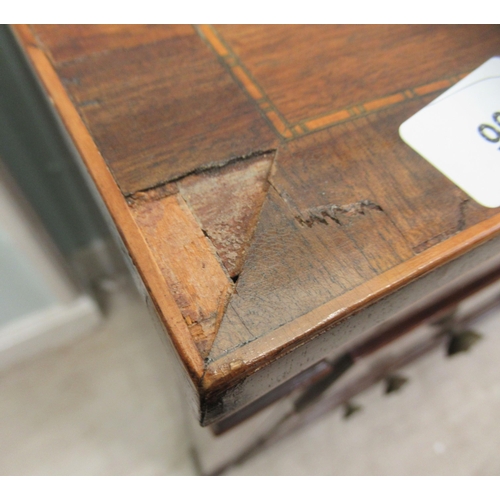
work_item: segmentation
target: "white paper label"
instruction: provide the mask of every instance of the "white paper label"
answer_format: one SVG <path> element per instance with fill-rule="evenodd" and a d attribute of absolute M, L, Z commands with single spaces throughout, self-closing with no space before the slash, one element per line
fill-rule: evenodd
<path fill-rule="evenodd" d="M 477 202 L 488 207 L 500 207 L 500 57 L 493 57 L 401 125 L 399 131 L 401 138 L 411 147 L 450 179 Z"/>

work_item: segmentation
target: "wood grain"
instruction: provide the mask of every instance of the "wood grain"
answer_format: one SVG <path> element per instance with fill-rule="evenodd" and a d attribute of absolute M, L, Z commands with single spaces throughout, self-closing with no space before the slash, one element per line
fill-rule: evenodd
<path fill-rule="evenodd" d="M 359 104 L 370 102 L 430 83 L 445 80 L 460 73 L 473 70 L 489 58 L 498 54 L 500 38 L 499 26 L 410 26 L 406 25 L 328 26 L 217 25 L 216 29 L 276 106 L 291 124 Z"/>
<path fill-rule="evenodd" d="M 223 168 L 210 169 L 202 173 L 186 177 L 177 183 L 180 192 L 197 218 L 207 237 L 212 241 L 223 264 L 231 277 L 236 279 L 241 271 L 251 239 L 260 216 L 260 212 L 269 188 L 268 180 L 273 162 L 274 155 L 262 155 L 248 160 L 244 160 Z"/>
<path fill-rule="evenodd" d="M 124 195 L 150 188 L 198 170 L 224 164 L 236 158 L 242 158 L 259 151 L 266 151 L 277 147 L 276 136 L 259 112 L 192 29 L 189 36 L 183 32 L 179 37 L 177 28 L 163 27 L 164 31 L 174 30 L 167 36 L 163 36 L 161 31 L 155 30 L 154 43 L 135 46 L 122 50 L 116 41 L 117 34 L 101 37 L 100 52 L 55 64 L 61 79 Z M 64 39 L 65 29 L 53 29 L 49 38 L 46 30 L 35 27 L 35 33 L 45 45 L 50 45 L 52 38 Z M 123 28 L 121 36 L 126 36 L 127 28 Z"/>
<path fill-rule="evenodd" d="M 482 263 L 497 256 L 500 249 L 500 214 L 491 219 L 465 231 L 356 288 L 340 297 L 273 331 L 272 335 L 264 336 L 230 351 L 208 365 L 202 379 L 204 400 L 202 404 L 202 425 L 209 425 L 251 403 L 267 392 L 283 383 L 326 356 L 341 349 L 344 344 L 354 341 L 370 329 L 380 325 L 417 301 L 432 294 Z"/>
<path fill-rule="evenodd" d="M 214 360 L 257 338 L 267 334 L 328 302 L 334 305 L 335 299 L 410 259 L 415 255 L 465 229 L 479 218 L 486 218 L 500 211 L 479 206 L 398 138 L 398 125 L 419 108 L 415 103 L 403 103 L 377 115 L 377 119 L 364 118 L 293 141 L 280 149 L 271 181 L 273 188 L 263 209 L 253 244 L 249 251 L 238 282 L 238 294 L 232 297 L 231 306 L 212 348 L 210 359 Z M 245 327 L 236 332 L 231 315 L 236 315 Z"/>
<path fill-rule="evenodd" d="M 119 233 L 130 253 L 132 259 L 152 299 L 156 309 L 171 340 L 182 361 L 192 387 L 195 392 L 204 368 L 202 359 L 176 303 L 169 289 L 165 287 L 165 282 L 160 269 L 132 215 L 125 199 L 118 188 L 100 153 L 65 90 L 60 80 L 45 53 L 33 44 L 34 40 L 26 28 L 16 29 L 16 32 L 33 67 L 63 122 L 86 166 L 95 186 L 100 194 Z"/>
<path fill-rule="evenodd" d="M 124 51 L 131 48 L 169 38 L 175 38 L 193 35 L 193 28 L 189 25 L 107 25 L 103 24 L 97 25 L 84 25 L 67 24 L 63 25 L 37 25 L 33 27 L 44 47 L 49 53 L 54 63 L 59 64 L 109 51 L 118 50 Z"/>
<path fill-rule="evenodd" d="M 481 207 L 398 138 L 399 125 L 429 102 L 457 78 L 478 66 L 499 49 L 499 27 L 352 26 L 346 27 L 230 27 L 195 31 L 190 28 L 84 28 L 73 36 L 63 27 L 34 28 L 36 36 L 20 28 L 26 51 L 79 150 L 119 230 L 190 377 L 204 426 L 240 409 L 364 331 L 389 318 L 398 308 L 442 285 L 499 251 L 500 210 Z"/>
<path fill-rule="evenodd" d="M 223 269 L 210 242 L 204 235 L 182 197 L 176 194 L 158 199 L 143 199 L 130 203 L 132 213 L 150 249 L 153 254 L 165 280 L 165 288 L 171 291 L 195 342 L 202 356 L 208 354 L 232 290 L 233 284 Z"/>

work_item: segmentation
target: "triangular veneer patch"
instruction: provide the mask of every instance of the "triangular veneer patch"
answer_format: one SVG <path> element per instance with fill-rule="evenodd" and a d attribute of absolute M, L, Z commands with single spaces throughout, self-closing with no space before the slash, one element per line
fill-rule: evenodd
<path fill-rule="evenodd" d="M 221 168 L 213 168 L 200 173 L 191 175 L 177 182 L 180 193 L 197 219 L 203 231 L 212 242 L 222 263 L 233 280 L 236 281 L 242 268 L 247 250 L 251 241 L 269 186 L 268 180 L 275 154 L 267 154 L 254 158 L 246 159 Z"/>

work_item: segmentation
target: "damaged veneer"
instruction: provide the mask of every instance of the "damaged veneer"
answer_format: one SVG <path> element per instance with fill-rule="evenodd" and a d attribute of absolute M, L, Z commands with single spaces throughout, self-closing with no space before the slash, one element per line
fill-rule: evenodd
<path fill-rule="evenodd" d="M 343 225 L 340 219 L 341 215 L 351 216 L 356 215 L 364 215 L 366 210 L 374 210 L 383 211 L 381 207 L 375 203 L 369 200 L 364 200 L 362 201 L 341 206 L 333 204 L 314 207 L 307 210 L 305 215 L 296 216 L 296 220 L 302 225 L 310 227 L 316 222 L 327 224 L 329 219 L 339 225 Z"/>
<path fill-rule="evenodd" d="M 135 194 L 129 198 L 129 207 L 138 225 L 155 256 L 167 285 L 171 291 L 201 355 L 205 358 L 209 353 L 239 275 L 269 187 L 268 179 L 275 155 L 271 153 L 232 163 L 224 167 L 210 169 L 184 177 L 176 182 Z"/>
<path fill-rule="evenodd" d="M 499 210 L 479 206 L 400 140 L 398 126 L 437 96 L 435 92 L 451 84 L 450 75 L 464 74 L 495 53 L 500 33 L 497 28 L 445 27 L 436 30 L 418 26 L 311 30 L 307 27 L 210 28 L 209 33 L 224 35 L 211 39 L 191 27 L 21 26 L 15 32 L 102 198 L 188 376 L 200 422 L 206 426 L 244 407 L 391 315 L 498 252 Z M 364 63 L 367 51 L 359 51 L 359 68 L 368 68 L 369 78 L 361 88 L 358 73 L 339 71 L 322 42 L 328 42 L 340 54 L 352 54 L 354 35 L 371 47 L 368 66 Z M 421 47 L 442 47 L 430 63 Z M 391 78 L 370 70 L 375 67 L 392 68 Z M 400 66 L 401 47 L 406 48 L 409 64 Z M 278 111 L 283 118 L 282 128 L 275 123 Z M 274 170 L 275 153 L 279 148 L 279 166 Z M 469 36 L 478 43 L 462 46 Z M 460 53 L 460 64 L 450 54 Z"/>

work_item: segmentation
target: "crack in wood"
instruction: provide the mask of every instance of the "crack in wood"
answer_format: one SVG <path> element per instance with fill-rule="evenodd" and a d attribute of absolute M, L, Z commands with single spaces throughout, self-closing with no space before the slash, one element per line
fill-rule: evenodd
<path fill-rule="evenodd" d="M 466 217 L 465 210 L 466 212 L 466 207 L 470 200 L 469 199 L 465 199 L 460 202 L 459 207 L 459 219 L 457 225 L 457 232 L 462 231 L 466 226 Z"/>
<path fill-rule="evenodd" d="M 147 188 L 131 193 L 126 194 L 125 197 L 129 199 L 134 199 L 144 194 L 169 186 L 175 186 L 175 183 L 194 175 L 206 172 L 206 173 L 227 167 L 242 161 L 254 159 L 268 155 L 272 155 L 276 154 L 277 149 L 271 149 L 267 150 L 262 150 L 254 151 L 246 155 L 235 157 L 223 162 L 211 162 L 201 166 L 186 173 L 171 178 L 165 181 L 160 182 Z"/>

